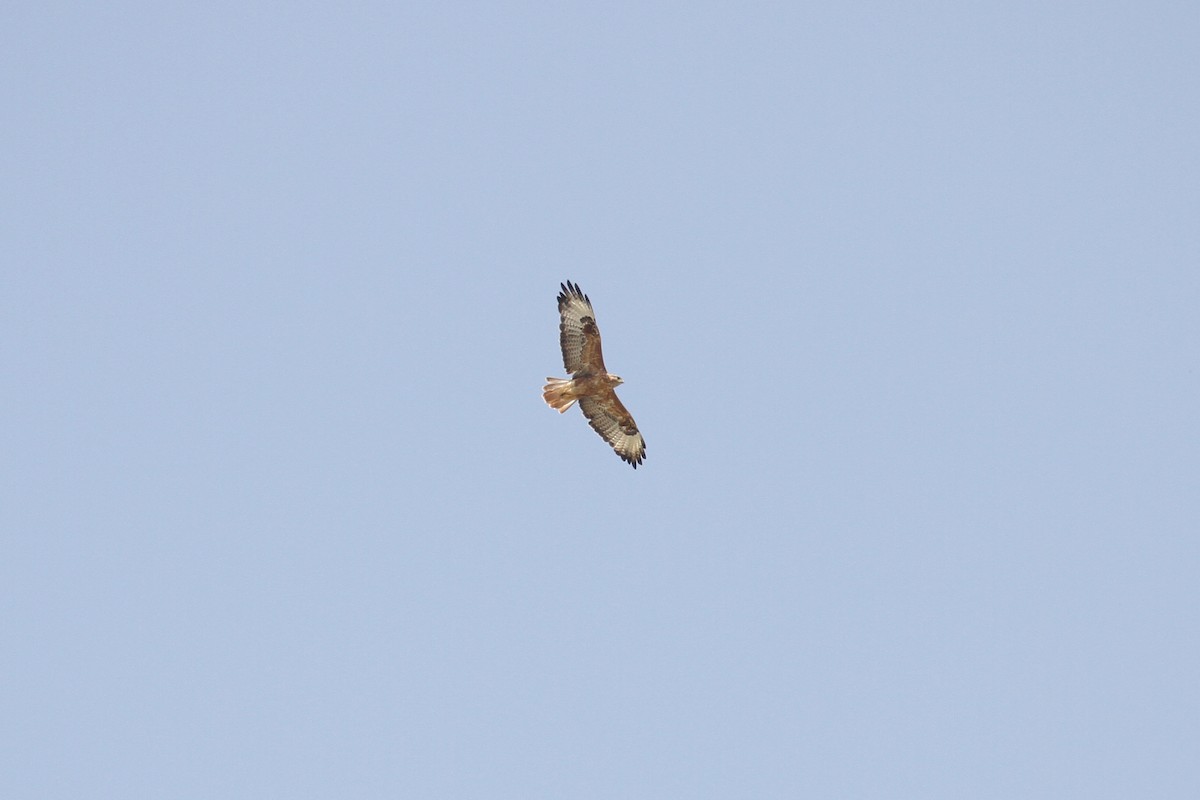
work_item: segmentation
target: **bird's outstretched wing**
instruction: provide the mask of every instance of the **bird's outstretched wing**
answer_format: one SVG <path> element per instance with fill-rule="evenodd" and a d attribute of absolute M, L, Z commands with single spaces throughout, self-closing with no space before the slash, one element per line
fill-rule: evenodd
<path fill-rule="evenodd" d="M 568 282 L 562 285 L 557 299 L 560 316 L 560 343 L 566 372 L 575 375 L 606 373 L 601 348 L 601 339 L 590 300 L 580 289 L 578 285 Z"/>
<path fill-rule="evenodd" d="M 645 457 L 645 442 L 630 414 L 613 391 L 609 390 L 603 394 L 595 396 L 586 396 L 579 398 L 579 406 L 592 428 L 607 442 L 611 445 L 620 458 L 629 463 L 636 469 Z"/>

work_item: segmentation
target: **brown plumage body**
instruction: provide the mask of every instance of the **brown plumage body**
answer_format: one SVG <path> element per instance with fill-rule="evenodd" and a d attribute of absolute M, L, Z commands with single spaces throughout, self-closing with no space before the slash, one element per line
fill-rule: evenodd
<path fill-rule="evenodd" d="M 618 377 L 606 373 L 601 375 L 579 375 L 571 379 L 547 377 L 549 383 L 544 387 L 543 398 L 553 408 L 564 414 L 580 397 L 603 394 L 624 382 Z"/>
<path fill-rule="evenodd" d="M 566 371 L 573 376 L 569 379 L 548 377 L 543 390 L 543 398 L 551 408 L 563 413 L 577 402 L 589 423 L 620 457 L 635 468 L 645 459 L 645 442 L 632 417 L 614 392 L 614 388 L 623 383 L 622 379 L 606 370 L 603 360 L 600 335 L 590 300 L 577 285 L 569 282 L 562 285 L 558 300 L 560 316 L 560 344 Z"/>

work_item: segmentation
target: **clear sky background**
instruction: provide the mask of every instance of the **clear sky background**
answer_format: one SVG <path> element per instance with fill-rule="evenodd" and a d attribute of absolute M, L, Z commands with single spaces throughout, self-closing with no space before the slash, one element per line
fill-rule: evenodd
<path fill-rule="evenodd" d="M 1195 3 L 437 3 L 352 4 L 9 3 L 0 14 L 0 270 L 0 624 L 0 795 L 12 798 L 1200 798 L 1200 11 Z M 624 465 L 574 411 L 560 417 L 539 398 L 544 377 L 561 374 L 555 292 L 569 278 L 593 298 L 610 367 L 649 444 L 643 468 Z"/>

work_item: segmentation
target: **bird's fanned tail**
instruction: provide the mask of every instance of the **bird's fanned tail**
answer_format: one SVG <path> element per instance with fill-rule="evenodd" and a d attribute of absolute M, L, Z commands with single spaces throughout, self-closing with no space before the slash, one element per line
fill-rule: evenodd
<path fill-rule="evenodd" d="M 548 384 L 543 387 L 543 398 L 548 405 L 561 413 L 565 413 L 577 401 L 571 389 L 572 380 L 567 379 L 547 377 Z"/>

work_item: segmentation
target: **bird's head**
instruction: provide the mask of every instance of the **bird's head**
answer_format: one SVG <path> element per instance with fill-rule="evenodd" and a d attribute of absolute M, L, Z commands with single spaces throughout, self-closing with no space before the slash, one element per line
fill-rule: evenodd
<path fill-rule="evenodd" d="M 608 379 L 612 382 L 614 386 L 623 384 L 623 379 L 615 374 L 608 373 Z"/>

